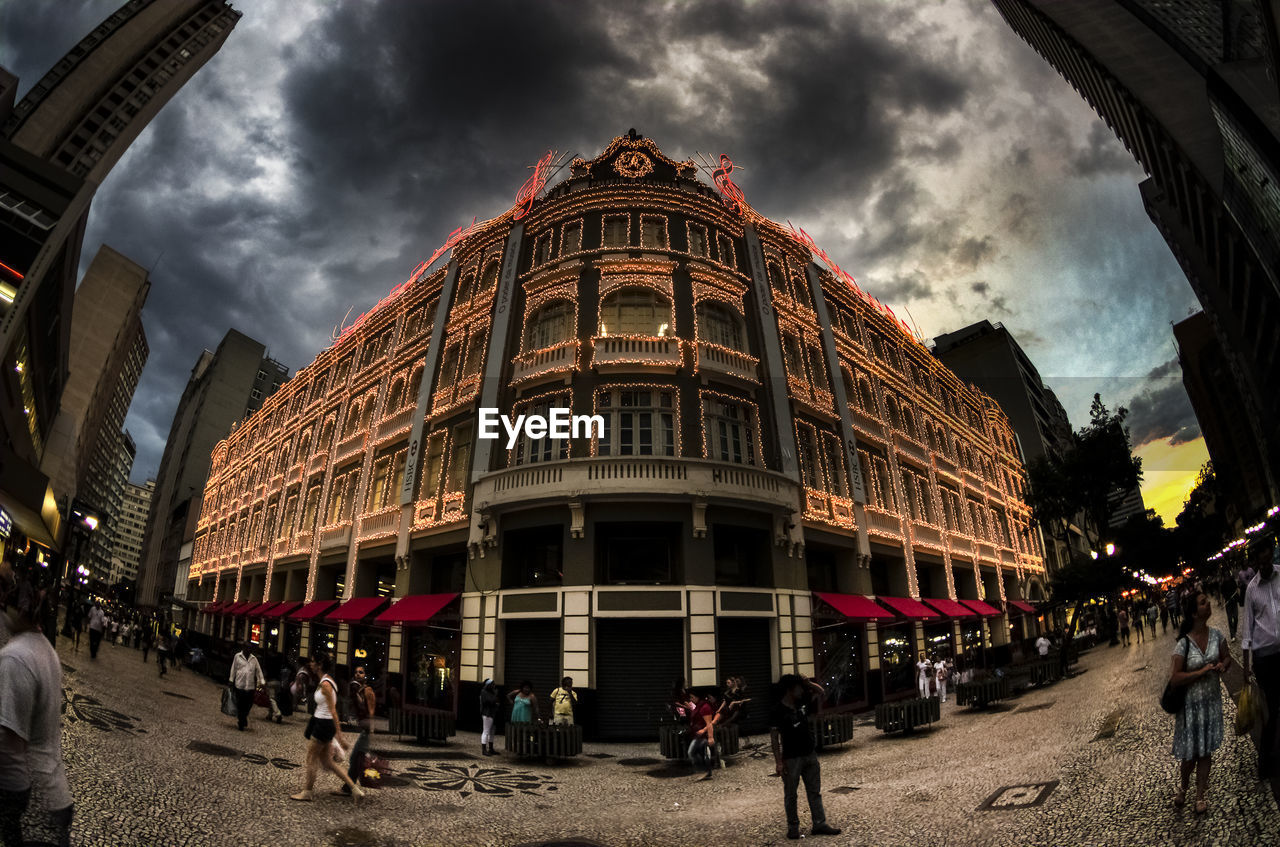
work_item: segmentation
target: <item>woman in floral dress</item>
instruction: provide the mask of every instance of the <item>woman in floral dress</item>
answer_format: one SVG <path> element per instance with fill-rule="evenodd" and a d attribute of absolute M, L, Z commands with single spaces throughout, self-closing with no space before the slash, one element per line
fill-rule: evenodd
<path fill-rule="evenodd" d="M 1185 805 L 1191 771 L 1196 771 L 1195 813 L 1204 813 L 1207 809 L 1206 795 L 1212 754 L 1223 742 L 1223 709 L 1219 675 L 1230 666 L 1231 658 L 1225 639 L 1219 630 L 1206 626 L 1211 610 L 1209 597 L 1202 592 L 1192 592 L 1182 606 L 1183 618 L 1172 657 L 1171 683 L 1175 687 L 1186 686 L 1186 699 L 1183 708 L 1176 716 L 1172 754 L 1181 761 L 1180 788 L 1175 795 L 1175 807 Z"/>

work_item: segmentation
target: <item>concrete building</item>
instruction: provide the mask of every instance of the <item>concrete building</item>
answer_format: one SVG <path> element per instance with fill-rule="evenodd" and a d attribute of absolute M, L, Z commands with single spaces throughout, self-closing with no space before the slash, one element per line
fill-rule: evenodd
<path fill-rule="evenodd" d="M 1042 555 L 1021 495 L 1026 478 L 1008 419 L 994 400 L 955 377 L 875 299 L 820 265 L 793 232 L 741 206 L 731 209 L 689 161 L 674 161 L 632 130 L 590 161 L 578 160 L 544 198 L 476 226 L 453 247 L 452 261 L 433 273 L 428 264 L 346 332 L 215 449 L 197 528 L 188 600 L 210 602 L 198 625 L 227 637 L 254 637 L 291 653 L 331 647 L 342 665 L 358 660 L 384 685 L 397 727 L 473 711 L 480 680 L 533 681 L 539 693 L 569 674 L 585 699 L 580 721 L 599 738 L 649 734 L 675 679 L 703 687 L 738 673 L 761 695 L 781 672 L 816 674 L 827 684 L 828 708 L 853 709 L 913 694 L 915 651 L 1009 650 L 1032 600 L 1044 598 Z M 596 417 L 591 432 L 528 431 L 510 443 L 486 437 L 486 409 L 509 415 Z M 759 695 L 745 725 L 760 727 L 768 699 Z"/>
<path fill-rule="evenodd" d="M 933 339 L 932 353 L 961 379 L 974 385 L 993 398 L 1008 417 L 1017 439 L 1023 461 L 1028 464 L 1047 456 L 1061 456 L 1072 444 L 1072 426 L 1064 409 L 1054 393 L 1043 381 L 1038 371 L 1011 333 L 1002 325 L 984 320 Z M 1051 572 L 1069 561 L 1066 545 L 1059 539 L 1048 539 L 1041 533 L 1046 553 L 1046 565 Z M 1071 528 L 1072 546 L 1078 555 L 1088 555 L 1088 545 L 1083 533 L 1074 524 Z"/>
<path fill-rule="evenodd" d="M 230 433 L 237 423 L 255 412 L 288 378 L 288 369 L 268 356 L 263 345 L 235 330 L 229 330 L 215 351 L 202 351 L 177 406 L 156 479 L 138 579 L 138 603 L 156 606 L 180 584 L 179 598 L 185 593 L 186 575 L 179 562 L 189 556 L 199 499 L 207 481 L 210 457 L 215 446 Z"/>
<path fill-rule="evenodd" d="M 1011 27 L 1064 76 L 1108 124 L 1149 176 L 1139 187 L 1148 214 L 1166 240 L 1199 299 L 1240 399 L 1237 412 L 1252 431 L 1269 502 L 1280 501 L 1280 336 L 1275 319 L 1280 313 L 1280 44 L 1275 3 L 1244 0 L 992 0 Z"/>
<path fill-rule="evenodd" d="M 1262 462 L 1236 383 L 1230 376 L 1229 364 L 1205 314 L 1200 311 L 1173 326 L 1185 387 L 1196 415 L 1211 459 L 1221 495 L 1220 505 L 1230 523 L 1239 531 L 1259 520 L 1272 505 L 1262 468 Z"/>
<path fill-rule="evenodd" d="M 143 485 L 126 482 L 120 510 L 113 522 L 114 533 L 110 573 L 108 583 L 114 586 L 126 581 L 136 583 L 151 500 L 155 489 L 155 480 L 149 480 Z"/>
<path fill-rule="evenodd" d="M 93 533 L 87 557 L 76 563 L 89 566 L 93 578 L 105 580 L 110 572 L 111 520 L 120 508 L 124 485 L 132 465 L 132 450 L 121 474 L 123 425 L 149 352 L 140 314 L 151 285 L 147 270 L 104 244 L 91 264 L 77 291 L 73 315 L 69 374 L 55 425 L 50 435 L 41 468 L 57 490 L 75 502 L 98 513 L 104 524 L 101 531 Z"/>
<path fill-rule="evenodd" d="M 23 535 L 46 547 L 57 547 L 63 522 L 57 501 L 68 501 L 70 492 L 58 490 L 40 469 L 69 372 L 72 301 L 86 219 L 94 192 L 112 167 L 162 107 L 219 48 L 241 15 L 220 0 L 130 0 L 92 30 L 16 103 L 18 78 L 0 67 L 0 375 L 0 506 L 10 513 Z"/>

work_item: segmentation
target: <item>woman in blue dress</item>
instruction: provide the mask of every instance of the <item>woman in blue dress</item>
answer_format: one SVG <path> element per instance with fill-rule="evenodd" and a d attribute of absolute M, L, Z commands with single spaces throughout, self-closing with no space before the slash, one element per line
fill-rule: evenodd
<path fill-rule="evenodd" d="M 1175 687 L 1186 686 L 1186 701 L 1176 716 L 1172 753 L 1181 763 L 1180 789 L 1175 793 L 1174 804 L 1179 807 L 1185 805 L 1191 771 L 1196 771 L 1196 791 L 1195 810 L 1199 815 L 1207 810 L 1206 798 L 1212 754 L 1223 742 L 1223 711 L 1220 674 L 1230 666 L 1231 660 L 1225 639 L 1219 630 L 1206 626 L 1211 610 L 1209 597 L 1202 592 L 1194 592 L 1186 598 L 1182 608 L 1183 618 L 1172 657 L 1171 683 Z"/>
<path fill-rule="evenodd" d="M 510 723 L 531 723 L 535 721 L 537 713 L 537 698 L 533 691 L 533 684 L 527 680 L 522 682 L 519 690 L 510 692 L 508 696 L 512 704 Z"/>

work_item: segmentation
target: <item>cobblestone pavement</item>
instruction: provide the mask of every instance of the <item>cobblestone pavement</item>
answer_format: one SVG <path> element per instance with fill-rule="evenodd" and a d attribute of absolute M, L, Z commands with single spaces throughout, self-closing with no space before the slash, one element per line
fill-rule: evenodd
<path fill-rule="evenodd" d="M 218 686 L 186 670 L 163 678 L 132 649 L 105 645 L 96 663 L 59 641 L 65 669 L 64 744 L 76 807 L 73 844 L 96 845 L 502 845 L 584 842 L 606 845 L 785 845 L 780 781 L 771 777 L 771 758 L 758 749 L 737 756 L 709 782 L 695 782 L 686 768 L 660 763 L 655 745 L 587 745 L 586 756 L 558 765 L 479 756 L 477 736 L 463 732 L 444 747 L 424 748 L 377 736 L 374 749 L 390 757 L 396 785 L 374 792 L 362 807 L 328 793 L 337 779 L 321 775 L 314 804 L 289 801 L 301 778 L 303 719 L 296 715 L 279 725 L 264 722 L 255 708 L 254 731 L 241 733 L 218 709 Z M 1280 843 L 1280 816 L 1273 796 L 1251 776 L 1256 760 L 1251 742 L 1227 730 L 1227 741 L 1215 758 L 1207 816 L 1171 807 L 1176 767 L 1169 753 L 1173 720 L 1157 707 L 1173 643 L 1173 633 L 1129 648 L 1101 646 L 1082 657 L 1079 675 L 979 714 L 946 703 L 940 724 L 911 736 L 886 736 L 860 723 L 853 742 L 821 756 L 824 793 L 829 819 L 845 832 L 824 844 L 891 845 L 1259 845 Z M 41 815 L 28 815 L 39 835 Z"/>

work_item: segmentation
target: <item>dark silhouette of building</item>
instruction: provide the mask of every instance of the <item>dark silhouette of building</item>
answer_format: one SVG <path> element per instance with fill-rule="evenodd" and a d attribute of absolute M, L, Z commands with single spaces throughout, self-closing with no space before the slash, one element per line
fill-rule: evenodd
<path fill-rule="evenodd" d="M 190 546 L 214 447 L 231 433 L 236 424 L 256 411 L 288 378 L 288 368 L 267 356 L 265 346 L 233 329 L 227 333 L 215 351 L 202 351 L 176 409 L 156 479 L 138 573 L 138 603 L 157 606 L 168 595 L 185 595 L 186 575 L 184 563 L 190 560 Z"/>
<path fill-rule="evenodd" d="M 72 300 L 86 219 L 93 193 L 130 144 L 180 88 L 219 49 L 241 14 L 221 0 L 129 0 L 72 48 L 16 104 L 17 78 L 0 67 L 0 373 L 0 502 L 15 513 L 15 522 L 47 546 L 56 546 L 61 525 L 56 500 L 69 501 L 69 492 L 58 491 L 39 470 L 69 371 Z"/>
<path fill-rule="evenodd" d="M 1270 503 L 1280 498 L 1280 334 L 1275 328 L 1280 311 L 1280 50 L 1275 3 L 1244 0 L 992 0 L 1010 25 L 1066 78 L 1107 123 L 1150 177 L 1139 185 L 1145 207 L 1183 269 L 1220 344 L 1222 362 L 1238 390 L 1237 414 L 1250 427 Z"/>
<path fill-rule="evenodd" d="M 1199 423 L 1211 460 L 1227 520 L 1239 527 L 1260 518 L 1273 503 L 1269 495 L 1256 442 L 1242 408 L 1243 403 L 1220 344 L 1205 314 L 1201 311 L 1174 325 L 1184 384 Z"/>

